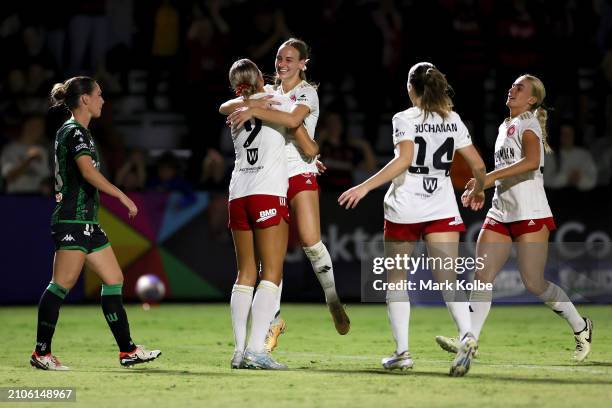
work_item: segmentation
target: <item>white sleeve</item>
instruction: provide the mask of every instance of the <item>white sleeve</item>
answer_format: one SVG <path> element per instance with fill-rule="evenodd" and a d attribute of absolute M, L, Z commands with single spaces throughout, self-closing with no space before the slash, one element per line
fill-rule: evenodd
<path fill-rule="evenodd" d="M 294 104 L 293 103 L 290 99 L 284 96 L 280 95 L 275 95 L 272 99 L 276 102 L 280 102 L 280 105 L 273 105 L 272 108 L 279 111 L 286 112 L 291 112 L 293 108 Z"/>
<path fill-rule="evenodd" d="M 304 105 L 308 107 L 311 113 L 316 111 L 319 104 L 319 101 L 317 92 L 312 86 L 308 86 L 300 89 L 296 92 L 296 98 L 295 105 Z"/>
<path fill-rule="evenodd" d="M 521 128 L 519 134 L 519 139 L 522 145 L 523 135 L 526 130 L 530 130 L 534 132 L 541 141 L 542 139 L 542 131 L 538 119 L 534 117 L 529 119 L 520 121 Z"/>
<path fill-rule="evenodd" d="M 460 119 L 458 122 L 458 131 L 457 135 L 455 139 L 455 149 L 460 149 L 467 146 L 471 145 L 472 141 L 467 128 L 463 122 Z"/>
<path fill-rule="evenodd" d="M 415 129 L 413 125 L 409 123 L 404 119 L 397 115 L 395 115 L 392 120 L 393 132 L 393 141 L 394 147 L 402 141 L 407 140 L 414 141 L 415 137 Z"/>

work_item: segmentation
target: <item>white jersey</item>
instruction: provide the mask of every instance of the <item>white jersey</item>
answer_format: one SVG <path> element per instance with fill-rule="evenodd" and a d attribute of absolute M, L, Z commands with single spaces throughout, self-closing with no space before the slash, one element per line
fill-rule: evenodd
<path fill-rule="evenodd" d="M 286 197 L 288 186 L 288 178 L 286 152 L 286 131 L 285 127 L 256 119 L 252 119 L 241 128 L 231 131 L 236 157 L 229 188 L 229 200 L 256 194 L 272 195 Z M 281 102 L 281 105 L 275 105 L 276 109 L 289 112 L 294 104 L 287 98 L 274 94 L 273 100 Z M 257 99 L 271 94 L 267 93 L 258 93 L 250 98 Z"/>
<path fill-rule="evenodd" d="M 276 89 L 271 85 L 265 85 L 266 92 L 275 92 L 280 95 L 284 95 L 296 104 L 304 105 L 309 108 L 310 112 L 304 119 L 304 125 L 310 137 L 314 140 L 315 131 L 319 115 L 319 101 L 316 89 L 305 80 L 295 86 L 291 91 L 284 93 L 280 84 Z M 316 160 L 310 160 L 306 157 L 302 155 L 294 139 L 290 139 L 286 147 L 289 173 L 289 177 L 304 173 L 312 173 L 319 174 L 316 165 Z"/>
<path fill-rule="evenodd" d="M 497 139 L 495 145 L 495 169 L 503 168 L 512 165 L 523 158 L 522 136 L 525 130 L 531 130 L 536 134 L 541 143 L 539 168 L 519 175 L 498 180 L 495 183 L 495 192 L 492 203 L 492 207 L 488 212 L 487 216 L 501 222 L 511 222 L 523 220 L 553 217 L 545 193 L 543 179 L 544 155 L 544 149 L 540 124 L 532 112 L 526 112 L 512 119 L 507 119 L 499 126 Z"/>
<path fill-rule="evenodd" d="M 385 196 L 384 203 L 384 211 L 385 219 L 395 223 L 410 224 L 455 217 L 454 224 L 462 223 L 452 184 L 449 176 L 451 164 L 456 150 L 471 145 L 471 140 L 467 129 L 457 113 L 451 111 L 445 120 L 436 113 L 429 114 L 426 120 L 423 120 L 424 113 L 418 106 L 398 113 L 393 118 L 393 140 L 395 157 L 399 156 L 398 144 L 402 141 L 409 140 L 414 142 L 414 154 L 411 167 L 393 180 Z"/>

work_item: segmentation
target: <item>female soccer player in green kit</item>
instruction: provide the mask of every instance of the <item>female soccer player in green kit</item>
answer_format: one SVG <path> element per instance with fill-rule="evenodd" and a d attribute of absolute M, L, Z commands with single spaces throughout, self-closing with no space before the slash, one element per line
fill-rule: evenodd
<path fill-rule="evenodd" d="M 105 233 L 98 223 L 99 190 L 116 198 L 127 208 L 130 217 L 136 216 L 138 210 L 134 202 L 99 172 L 99 158 L 96 146 L 88 127 L 91 119 L 100 117 L 104 102 L 101 89 L 96 81 L 88 77 L 75 77 L 55 85 L 50 93 L 54 106 L 64 105 L 71 113 L 71 117 L 58 130 L 55 140 L 55 190 L 56 206 L 52 216 L 51 228 L 55 249 L 52 279 L 39 302 L 36 347 L 30 359 L 31 366 L 46 370 L 69 370 L 52 353 L 51 344 L 60 309 L 65 297 L 77 281 L 84 264 L 97 273 L 103 282 L 101 296 L 102 310 L 119 348 L 120 365 L 127 366 L 154 360 L 162 353 L 158 350 L 150 351 L 134 344 L 131 338 L 128 320 L 122 301 L 123 274 Z"/>

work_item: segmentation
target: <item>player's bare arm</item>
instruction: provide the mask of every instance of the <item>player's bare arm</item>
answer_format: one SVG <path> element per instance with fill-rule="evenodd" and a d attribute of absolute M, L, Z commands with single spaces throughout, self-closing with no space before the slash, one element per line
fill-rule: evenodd
<path fill-rule="evenodd" d="M 338 203 L 342 206 L 346 205 L 345 209 L 355 208 L 361 199 L 370 191 L 390 181 L 408 169 L 412 162 L 414 150 L 414 144 L 411 140 L 401 141 L 398 145 L 399 155 L 393 159 L 377 173 L 364 182 L 344 192 L 338 199 Z"/>
<path fill-rule="evenodd" d="M 138 214 L 138 209 L 134 202 L 118 188 L 111 183 L 93 166 L 91 158 L 87 155 L 83 155 L 76 160 L 77 165 L 84 179 L 90 184 L 99 190 L 116 198 L 127 208 L 130 217 L 134 217 Z"/>

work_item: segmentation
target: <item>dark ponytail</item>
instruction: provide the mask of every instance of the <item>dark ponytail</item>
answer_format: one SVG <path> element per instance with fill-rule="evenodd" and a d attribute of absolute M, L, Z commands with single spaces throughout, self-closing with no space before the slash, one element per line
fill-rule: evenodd
<path fill-rule="evenodd" d="M 85 94 L 91 94 L 95 88 L 96 84 L 95 80 L 89 77 L 81 76 L 71 78 L 62 83 L 56 83 L 51 90 L 50 96 L 52 107 L 55 107 L 63 105 L 72 111 L 78 107 L 80 102 L 80 97 Z"/>
<path fill-rule="evenodd" d="M 416 94 L 420 99 L 420 103 L 419 107 L 424 111 L 424 121 L 430 113 L 435 112 L 445 120 L 452 109 L 453 105 L 451 98 L 452 89 L 448 83 L 444 74 L 437 69 L 433 64 L 426 62 L 422 62 L 414 65 L 410 70 L 408 81 L 412 86 Z"/>

